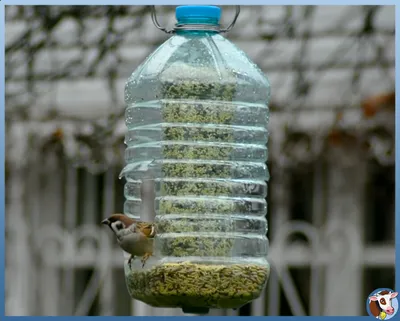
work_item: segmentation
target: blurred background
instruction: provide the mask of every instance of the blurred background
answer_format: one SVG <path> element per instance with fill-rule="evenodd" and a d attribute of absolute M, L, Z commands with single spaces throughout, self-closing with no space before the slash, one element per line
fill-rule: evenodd
<path fill-rule="evenodd" d="M 227 37 L 247 53 L 270 78 L 272 89 L 270 128 L 271 136 L 269 165 L 271 177 L 268 199 L 271 278 L 262 297 L 237 311 L 212 310 L 211 315 L 366 315 L 365 301 L 370 292 L 381 287 L 394 288 L 394 156 L 395 6 L 242 6 L 237 23 Z M 123 211 L 123 181 L 117 178 L 124 164 L 124 83 L 135 68 L 169 36 L 152 25 L 150 6 L 6 6 L 6 315 L 183 315 L 179 309 L 155 309 L 130 299 L 124 281 L 123 256 L 109 230 L 99 224 L 109 213 Z M 158 21 L 169 29 L 174 26 L 174 6 L 157 7 Z M 223 6 L 222 24 L 227 26 L 234 17 L 235 6 Z"/>

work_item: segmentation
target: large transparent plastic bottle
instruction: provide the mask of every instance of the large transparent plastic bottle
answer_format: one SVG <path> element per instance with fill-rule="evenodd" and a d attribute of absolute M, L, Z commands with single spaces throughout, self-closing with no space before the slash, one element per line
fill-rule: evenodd
<path fill-rule="evenodd" d="M 128 80 L 125 89 L 127 135 L 126 166 L 122 173 L 126 180 L 124 213 L 129 216 L 149 220 L 143 216 L 143 200 L 150 189 L 143 189 L 144 184 L 154 190 L 154 209 L 157 234 L 154 240 L 154 254 L 143 268 L 138 258 L 130 267 L 125 265 L 127 287 L 132 297 L 153 306 L 168 307 L 180 307 L 187 312 L 205 312 L 210 308 L 237 308 L 260 296 L 269 276 L 266 201 L 268 174 L 266 163 L 267 157 L 269 82 L 260 69 L 239 49 L 219 33 L 220 8 L 213 6 L 181 6 L 176 9 L 177 27 L 174 34 L 142 63 Z"/>

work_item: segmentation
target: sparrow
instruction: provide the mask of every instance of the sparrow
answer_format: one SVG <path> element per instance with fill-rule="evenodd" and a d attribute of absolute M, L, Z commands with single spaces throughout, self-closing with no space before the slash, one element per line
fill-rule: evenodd
<path fill-rule="evenodd" d="M 135 220 L 123 214 L 112 214 L 111 216 L 101 222 L 101 223 L 110 227 L 117 239 L 119 245 L 123 250 L 131 255 L 128 261 L 128 264 L 131 269 L 131 261 L 137 256 L 143 257 L 141 260 L 142 264 L 142 268 L 144 267 L 146 262 L 153 254 L 153 245 L 154 237 L 156 233 L 154 224 L 152 223 Z"/>

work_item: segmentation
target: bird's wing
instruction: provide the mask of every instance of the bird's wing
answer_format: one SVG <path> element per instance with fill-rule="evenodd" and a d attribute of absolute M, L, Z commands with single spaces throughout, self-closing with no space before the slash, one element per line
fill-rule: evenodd
<path fill-rule="evenodd" d="M 149 238 L 153 238 L 155 235 L 155 227 L 153 223 L 141 222 L 137 222 L 136 225 L 137 229 L 147 237 Z"/>

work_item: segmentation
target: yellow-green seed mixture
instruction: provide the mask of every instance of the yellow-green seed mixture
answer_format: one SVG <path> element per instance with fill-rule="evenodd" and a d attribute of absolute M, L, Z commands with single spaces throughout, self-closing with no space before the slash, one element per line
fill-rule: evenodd
<path fill-rule="evenodd" d="M 261 293 L 269 277 L 270 271 L 268 267 L 246 264 L 224 265 L 206 265 L 189 263 L 168 263 L 154 267 L 149 270 L 132 270 L 126 277 L 128 290 L 132 298 L 140 300 L 150 305 L 158 307 L 181 307 L 200 308 L 204 307 L 213 308 L 238 308 L 258 297 Z"/>
<path fill-rule="evenodd" d="M 210 80 L 211 73 L 198 67 L 192 71 L 199 73 L 199 79 L 185 79 L 186 73 L 182 73 L 183 77 L 179 79 L 178 73 L 173 75 L 174 81 L 163 81 L 162 119 L 164 123 L 185 125 L 180 127 L 163 127 L 163 141 L 173 142 L 164 146 L 162 150 L 163 160 L 173 160 L 162 165 L 162 176 L 168 178 L 189 179 L 185 181 L 168 181 L 160 183 L 160 195 L 165 196 L 184 196 L 191 195 L 198 198 L 187 199 L 181 198 L 177 199 L 161 198 L 157 205 L 158 214 L 192 214 L 194 218 L 199 218 L 205 214 L 240 213 L 239 206 L 231 201 L 216 198 L 222 195 L 231 196 L 234 192 L 229 184 L 208 183 L 194 182 L 190 179 L 229 179 L 232 175 L 232 167 L 228 164 L 219 164 L 212 161 L 229 161 L 233 150 L 230 145 L 218 146 L 214 144 L 208 146 L 204 143 L 227 143 L 234 142 L 233 129 L 228 127 L 208 126 L 201 126 L 212 124 L 228 125 L 232 124 L 235 114 L 235 105 L 230 103 L 233 99 L 235 91 L 235 79 L 223 84 Z M 230 256 L 234 240 L 223 237 L 208 237 L 199 236 L 194 233 L 193 236 L 180 236 L 175 238 L 161 237 L 157 240 L 157 246 L 162 257 L 209 256 Z M 209 232 L 234 232 L 234 225 L 230 219 L 215 221 L 210 216 L 210 221 L 204 220 L 191 220 L 183 217 L 179 220 L 171 220 L 165 219 L 161 222 L 156 218 L 159 233 L 169 233 L 197 232 L 207 227 Z M 201 160 L 201 163 L 179 162 L 179 160 Z M 214 196 L 213 200 L 201 198 L 201 196 Z M 204 145 L 193 145 L 193 142 L 203 142 Z M 201 78 L 200 74 L 210 76 Z"/>

